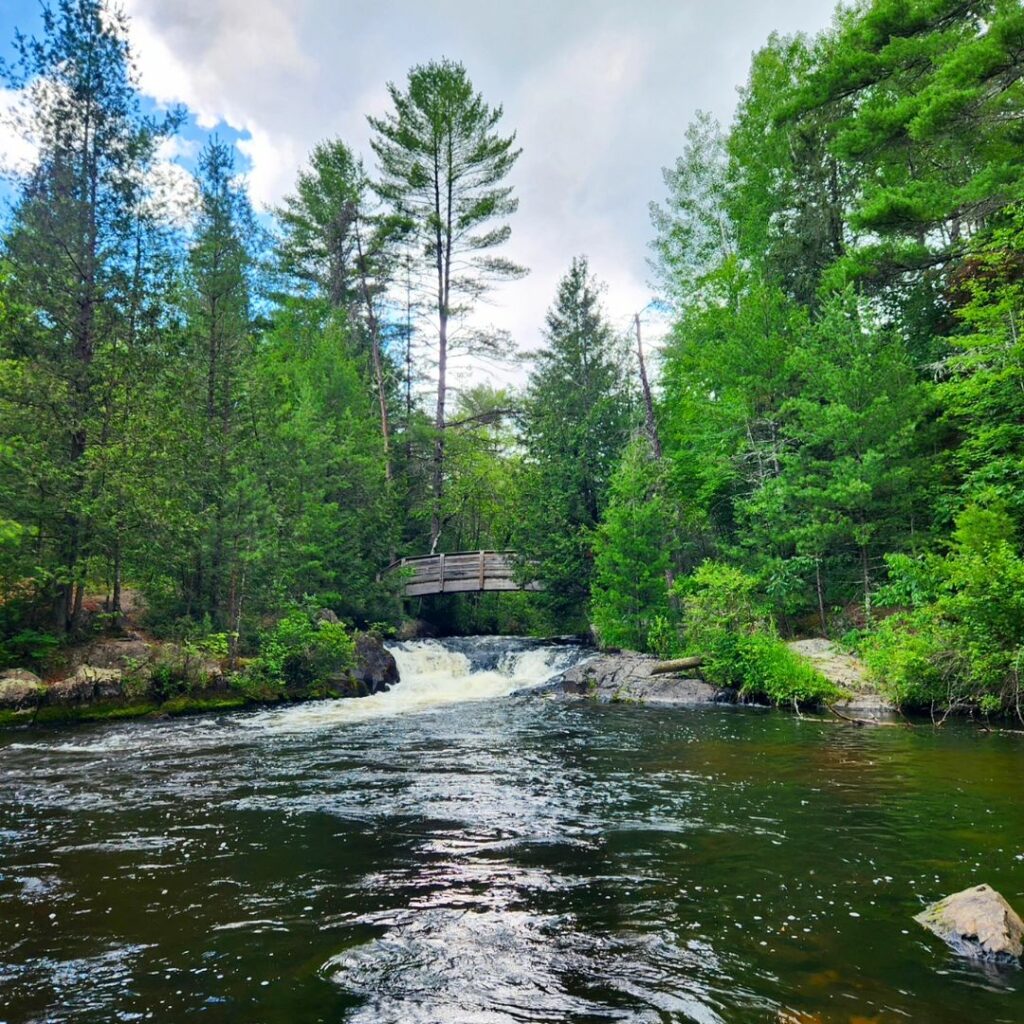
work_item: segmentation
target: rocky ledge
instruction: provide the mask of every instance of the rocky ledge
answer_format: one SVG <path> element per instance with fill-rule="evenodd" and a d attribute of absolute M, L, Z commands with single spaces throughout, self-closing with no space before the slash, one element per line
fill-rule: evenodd
<path fill-rule="evenodd" d="M 356 639 L 356 659 L 352 669 L 314 687 L 287 683 L 274 692 L 245 686 L 240 675 L 227 672 L 222 662 L 198 654 L 191 648 L 148 640 L 136 635 L 118 638 L 102 638 L 72 650 L 63 670 L 44 680 L 23 668 L 0 670 L 0 725 L 177 714 L 234 708 L 284 701 L 362 697 L 387 689 L 399 680 L 396 662 L 375 634 L 360 634 Z"/>
<path fill-rule="evenodd" d="M 896 710 L 874 687 L 868 678 L 866 666 L 859 658 L 843 651 L 832 641 L 822 637 L 788 642 L 789 649 L 807 660 L 823 675 L 850 696 L 836 703 L 836 707 L 845 714 L 860 719 L 882 719 L 895 716 Z"/>
<path fill-rule="evenodd" d="M 655 656 L 623 651 L 603 653 L 576 665 L 552 682 L 547 691 L 557 697 L 584 697 L 607 703 L 616 702 L 667 705 L 705 705 L 731 702 L 734 698 L 732 694 L 698 679 L 665 674 L 654 674 L 653 669 L 661 663 Z"/>

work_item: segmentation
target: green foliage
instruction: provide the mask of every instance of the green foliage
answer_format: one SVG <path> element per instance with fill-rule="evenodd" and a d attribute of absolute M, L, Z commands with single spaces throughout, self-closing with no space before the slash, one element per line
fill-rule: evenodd
<path fill-rule="evenodd" d="M 837 699 L 842 693 L 808 662 L 793 652 L 775 635 L 760 632 L 741 634 L 721 632 L 711 642 L 702 671 L 708 681 L 721 685 L 737 688 L 742 696 L 755 699 L 764 698 L 777 705 L 822 704 Z"/>
<path fill-rule="evenodd" d="M 977 708 L 987 713 L 997 709 L 1020 712 L 1022 699 L 1020 674 L 1024 651 L 1024 560 L 1014 531 L 1014 522 L 1005 507 L 997 506 L 970 506 L 957 518 L 951 551 L 943 558 L 934 557 L 923 564 L 893 562 L 895 578 L 890 588 L 889 598 L 909 594 L 912 610 L 887 619 L 864 643 L 866 661 L 879 683 L 898 704 L 912 707 Z"/>
<path fill-rule="evenodd" d="M 555 302 L 547 315 L 546 347 L 539 352 L 526 397 L 524 444 L 526 456 L 513 540 L 524 561 L 521 575 L 542 579 L 547 589 L 537 596 L 556 628 L 583 631 L 594 571 L 595 532 L 608 500 L 615 465 L 627 441 L 632 410 L 611 331 L 599 305 L 599 287 L 591 276 L 586 259 L 575 259 L 559 286 Z"/>
<path fill-rule="evenodd" d="M 10 635 L 0 639 L 0 667 L 17 666 L 29 666 L 37 669 L 45 667 L 49 658 L 56 652 L 60 644 L 59 638 L 50 633 L 28 628 L 22 628 Z"/>
<path fill-rule="evenodd" d="M 681 588 L 684 592 L 683 609 L 687 649 L 704 656 L 702 672 L 708 681 L 737 689 L 744 697 L 765 698 L 776 704 L 824 703 L 839 696 L 839 691 L 803 658 L 789 650 L 776 634 L 773 624 L 757 594 L 757 581 L 740 570 L 724 564 L 705 562 Z"/>
<path fill-rule="evenodd" d="M 709 561 L 704 563 L 687 579 L 681 582 L 680 588 L 684 594 L 683 613 L 687 646 L 696 653 L 712 649 L 721 635 L 751 635 L 769 628 L 770 622 L 766 609 L 756 596 L 757 581 L 739 569 L 728 565 Z"/>
<path fill-rule="evenodd" d="M 273 691 L 289 689 L 310 693 L 327 683 L 331 677 L 342 674 L 354 664 L 355 642 L 343 624 L 325 620 L 317 621 L 305 610 L 295 609 L 283 617 L 274 628 L 261 634 L 259 656 L 248 668 L 249 685 L 264 686 Z"/>
<path fill-rule="evenodd" d="M 674 645 L 666 578 L 671 552 L 666 541 L 670 525 L 656 466 L 653 462 L 648 439 L 642 436 L 629 445 L 611 482 L 609 501 L 595 539 L 591 615 L 597 633 L 603 644 L 641 650 L 670 650 Z"/>

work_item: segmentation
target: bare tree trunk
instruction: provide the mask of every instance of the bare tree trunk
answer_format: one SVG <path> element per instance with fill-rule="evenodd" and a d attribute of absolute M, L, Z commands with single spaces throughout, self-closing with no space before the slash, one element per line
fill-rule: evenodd
<path fill-rule="evenodd" d="M 643 351 L 640 316 L 638 312 L 634 318 L 637 346 L 638 361 L 644 401 L 647 432 L 655 462 L 660 465 L 663 459 L 663 453 L 654 412 L 653 399 L 646 368 Z M 668 592 L 671 598 L 675 582 L 675 571 L 670 563 L 665 572 L 665 579 Z"/>
<path fill-rule="evenodd" d="M 653 404 L 652 394 L 647 375 L 642 343 L 640 315 L 636 314 L 634 318 L 636 334 L 639 368 L 645 407 L 646 426 L 655 460 L 659 462 L 662 460 L 662 449 L 658 433 Z"/>
<path fill-rule="evenodd" d="M 827 637 L 828 633 L 826 616 L 823 595 L 823 587 L 820 566 L 820 558 L 815 558 L 816 580 L 816 587 L 820 620 L 823 635 Z"/>
<path fill-rule="evenodd" d="M 119 627 L 122 611 L 121 605 L 122 595 L 122 549 L 120 538 L 116 538 L 115 543 L 113 569 L 113 585 L 110 611 L 113 617 L 113 623 L 115 627 Z"/>
<path fill-rule="evenodd" d="M 360 270 L 360 283 L 370 331 L 372 360 L 379 405 L 386 479 L 390 484 L 393 476 L 390 447 L 390 428 L 380 340 L 379 323 L 374 310 L 372 297 L 367 277 L 367 270 L 361 235 L 361 224 L 357 217 L 354 231 Z"/>

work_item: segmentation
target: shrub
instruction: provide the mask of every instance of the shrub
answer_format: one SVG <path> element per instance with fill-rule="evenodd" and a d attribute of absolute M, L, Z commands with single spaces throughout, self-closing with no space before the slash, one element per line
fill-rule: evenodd
<path fill-rule="evenodd" d="M 926 559 L 890 558 L 890 583 L 880 596 L 888 602 L 910 607 L 885 620 L 863 643 L 864 658 L 880 688 L 900 707 L 977 708 L 986 714 L 998 709 L 1021 711 L 1020 669 L 1024 658 L 1024 562 L 1015 543 L 1012 520 L 997 504 L 986 507 L 971 505 L 957 519 L 953 548 L 945 558 L 932 556 Z"/>
<path fill-rule="evenodd" d="M 738 569 L 706 561 L 685 584 L 684 613 L 688 646 L 693 652 L 704 655 L 703 673 L 710 682 L 738 689 L 743 696 L 763 697 L 776 704 L 819 703 L 839 697 L 841 692 L 803 658 L 791 651 L 776 635 L 774 625 L 764 606 L 756 597 L 756 581 Z"/>
<path fill-rule="evenodd" d="M 315 621 L 308 612 L 297 609 L 290 612 L 272 629 L 261 634 L 260 652 L 246 673 L 247 679 L 239 682 L 242 688 L 248 687 L 268 696 L 278 693 L 285 687 L 310 690 L 322 686 L 333 676 L 343 672 L 355 663 L 355 643 L 343 624 L 329 621 Z"/>
<path fill-rule="evenodd" d="M 777 636 L 762 632 L 746 634 L 722 632 L 707 653 L 702 672 L 709 681 L 738 689 L 742 696 L 764 698 L 777 705 L 816 704 L 829 702 L 841 696 L 841 691 L 803 658 L 790 650 Z"/>
<path fill-rule="evenodd" d="M 685 633 L 688 645 L 696 651 L 704 652 L 715 644 L 723 633 L 746 634 L 767 630 L 770 626 L 770 618 L 764 606 L 755 596 L 757 581 L 740 570 L 724 564 L 706 561 L 690 577 L 680 581 L 677 588 L 683 595 Z"/>

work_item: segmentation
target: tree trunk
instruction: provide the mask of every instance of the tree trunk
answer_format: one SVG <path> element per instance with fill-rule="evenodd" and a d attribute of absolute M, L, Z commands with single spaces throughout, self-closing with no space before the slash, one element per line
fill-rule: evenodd
<path fill-rule="evenodd" d="M 361 234 L 361 224 L 357 215 L 355 226 L 355 237 L 360 273 L 360 283 L 370 332 L 372 361 L 379 406 L 386 479 L 389 484 L 393 477 L 390 448 L 390 427 L 378 322 L 374 311 L 372 297 L 367 276 L 367 269 Z"/>
<path fill-rule="evenodd" d="M 828 633 L 826 616 L 823 595 L 823 587 L 820 568 L 820 558 L 816 558 L 815 562 L 816 574 L 816 588 L 818 603 L 819 614 L 823 636 L 827 637 Z"/>

